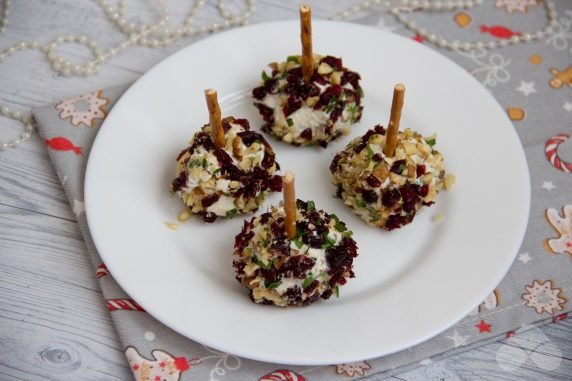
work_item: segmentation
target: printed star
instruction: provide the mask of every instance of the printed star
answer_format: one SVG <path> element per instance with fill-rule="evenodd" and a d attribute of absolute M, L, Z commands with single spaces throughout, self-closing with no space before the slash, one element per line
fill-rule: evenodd
<path fill-rule="evenodd" d="M 456 329 L 453 336 L 445 336 L 448 338 L 452 340 L 453 340 L 455 348 L 462 346 L 467 344 L 467 338 L 470 336 L 466 336 L 460 335 L 459 334 Z"/>
<path fill-rule="evenodd" d="M 517 90 L 518 91 L 522 93 L 526 96 L 527 96 L 533 93 L 536 93 L 534 82 L 529 82 L 521 81 L 521 83 Z"/>
<path fill-rule="evenodd" d="M 564 109 L 568 112 L 572 111 L 572 102 L 565 102 L 563 106 Z"/>
<path fill-rule="evenodd" d="M 518 260 L 524 263 L 524 264 L 528 264 L 526 263 L 531 260 L 531 258 L 528 252 L 520 254 L 519 255 Z"/>
<path fill-rule="evenodd" d="M 542 188 L 547 190 L 550 191 L 557 187 L 551 182 L 553 181 L 543 181 Z"/>
<path fill-rule="evenodd" d="M 480 333 L 487 332 L 491 332 L 491 329 L 492 325 L 488 324 L 482 320 L 477 324 L 476 323 L 475 327 L 478 328 Z"/>
<path fill-rule="evenodd" d="M 85 212 L 85 206 L 84 202 L 74 199 L 73 211 L 75 215 L 79 217 L 79 215 L 83 212 Z"/>

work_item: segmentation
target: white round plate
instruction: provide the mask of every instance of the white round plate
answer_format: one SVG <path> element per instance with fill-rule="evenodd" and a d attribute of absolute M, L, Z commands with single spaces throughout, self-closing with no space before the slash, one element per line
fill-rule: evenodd
<path fill-rule="evenodd" d="M 314 52 L 342 57 L 345 66 L 360 73 L 365 94 L 363 119 L 349 135 L 326 149 L 293 147 L 269 138 L 283 171 L 295 172 L 298 198 L 315 201 L 317 207 L 338 215 L 353 231 L 360 250 L 354 266 L 356 277 L 340 290 L 340 296 L 303 308 L 287 309 L 257 305 L 248 300 L 247 291 L 235 280 L 232 266 L 234 238 L 242 226 L 243 216 L 206 225 L 195 217 L 174 231 L 166 227 L 164 222 L 176 222 L 183 203 L 169 194 L 169 184 L 174 176 L 176 157 L 191 137 L 208 119 L 203 89 L 217 88 L 223 116 L 247 117 L 256 131 L 263 123 L 252 105 L 249 91 L 260 83 L 261 72 L 269 62 L 279 61 L 300 51 L 298 20 L 254 25 L 222 33 L 187 47 L 157 65 L 134 84 L 115 105 L 98 134 L 89 159 L 85 183 L 85 203 L 90 230 L 99 253 L 119 285 L 150 314 L 179 333 L 208 346 L 250 359 L 298 365 L 345 363 L 384 355 L 423 342 L 454 324 L 485 298 L 507 272 L 521 243 L 527 223 L 530 201 L 529 174 L 523 150 L 511 123 L 493 97 L 466 71 L 424 45 L 373 28 L 338 22 L 314 21 Z M 451 191 L 440 193 L 437 205 L 423 210 L 409 226 L 389 233 L 369 227 L 332 195 L 336 192 L 330 181 L 329 167 L 332 157 L 352 139 L 378 123 L 387 124 L 393 87 L 399 81 L 407 87 L 401 127 L 411 127 L 426 136 L 437 132 L 437 149 L 443 153 L 448 171 L 456 175 L 457 182 Z M 276 194 L 266 200 L 262 210 L 282 197 Z M 438 212 L 445 216 L 439 223 L 431 220 Z"/>

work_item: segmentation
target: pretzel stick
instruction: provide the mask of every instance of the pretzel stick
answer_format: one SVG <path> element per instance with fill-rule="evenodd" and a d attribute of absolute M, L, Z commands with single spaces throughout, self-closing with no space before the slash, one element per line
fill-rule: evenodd
<path fill-rule="evenodd" d="M 313 59 L 312 42 L 311 19 L 311 10 L 310 6 L 304 5 L 299 7 L 300 17 L 301 36 L 302 50 L 302 69 L 303 75 L 305 82 L 309 82 L 313 74 Z"/>
<path fill-rule="evenodd" d="M 402 108 L 404 103 L 404 97 L 405 87 L 401 84 L 397 84 L 394 88 L 393 98 L 392 102 L 390 119 L 387 133 L 385 146 L 383 152 L 386 156 L 390 157 L 394 156 L 396 147 Z"/>
<path fill-rule="evenodd" d="M 284 226 L 285 224 L 285 229 L 288 239 L 293 240 L 296 234 L 296 216 L 297 212 L 295 192 L 294 185 L 294 177 L 292 173 L 288 171 L 283 177 L 283 195 L 284 201 L 285 219 Z"/>
<path fill-rule="evenodd" d="M 213 140 L 215 144 L 218 148 L 223 148 L 225 145 L 224 131 L 222 125 L 220 108 L 217 99 L 217 94 L 216 90 L 212 89 L 208 89 L 204 91 L 209 113 L 209 123 L 211 127 L 211 132 Z"/>

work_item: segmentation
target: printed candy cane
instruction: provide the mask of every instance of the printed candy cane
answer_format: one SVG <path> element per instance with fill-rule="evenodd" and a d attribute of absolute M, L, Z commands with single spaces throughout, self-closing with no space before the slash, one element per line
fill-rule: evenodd
<path fill-rule="evenodd" d="M 131 299 L 107 299 L 106 301 L 108 310 L 111 312 L 118 310 L 131 311 L 137 311 L 146 312 L 138 303 Z"/>
<path fill-rule="evenodd" d="M 556 168 L 564 172 L 568 173 L 572 173 L 572 163 L 567 162 L 562 160 L 557 153 L 558 147 L 560 144 L 568 140 L 569 136 L 570 135 L 562 133 L 554 136 L 547 140 L 545 146 L 545 152 L 547 160 Z"/>
<path fill-rule="evenodd" d="M 97 279 L 101 279 L 104 276 L 109 274 L 109 271 L 104 263 L 102 263 L 97 267 L 96 274 Z"/>
<path fill-rule="evenodd" d="M 303 376 L 299 375 L 294 372 L 290 370 L 284 369 L 280 369 L 261 377 L 258 381 L 307 381 Z"/>

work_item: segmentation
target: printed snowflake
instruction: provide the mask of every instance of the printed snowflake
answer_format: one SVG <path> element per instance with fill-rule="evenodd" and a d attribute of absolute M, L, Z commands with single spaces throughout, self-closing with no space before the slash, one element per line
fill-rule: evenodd
<path fill-rule="evenodd" d="M 525 13 L 527 12 L 529 6 L 537 6 L 537 0 L 496 0 L 496 7 L 500 8 L 504 7 L 510 13 L 517 11 Z"/>
<path fill-rule="evenodd" d="M 358 375 L 363 376 L 367 370 L 371 369 L 371 367 L 366 361 L 360 361 L 362 362 L 357 362 L 345 364 L 336 365 L 336 373 L 342 375 L 340 374 L 344 374 L 349 377 L 353 377 L 354 375 Z"/>
<path fill-rule="evenodd" d="M 96 120 L 105 118 L 106 114 L 105 105 L 109 103 L 109 100 L 103 97 L 103 92 L 102 90 L 71 98 L 63 101 L 56 105 L 55 108 L 60 111 L 59 117 L 62 119 L 71 119 L 71 123 L 75 126 L 79 126 L 83 123 L 86 127 L 95 127 Z"/>
<path fill-rule="evenodd" d="M 524 286 L 527 292 L 522 295 L 522 299 L 526 300 L 526 306 L 534 308 L 539 315 L 545 312 L 552 314 L 556 310 L 562 310 L 567 300 L 559 296 L 562 290 L 559 288 L 553 288 L 550 280 L 544 282 L 536 280 L 529 286 Z"/>

